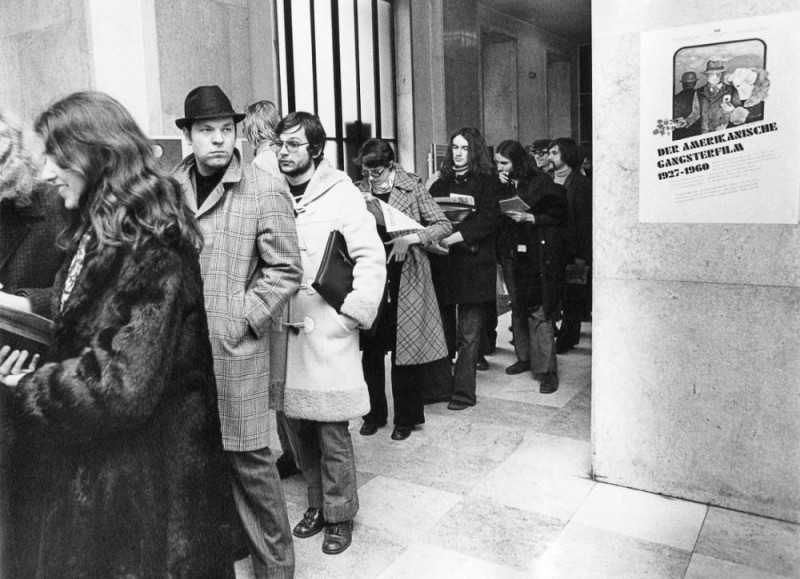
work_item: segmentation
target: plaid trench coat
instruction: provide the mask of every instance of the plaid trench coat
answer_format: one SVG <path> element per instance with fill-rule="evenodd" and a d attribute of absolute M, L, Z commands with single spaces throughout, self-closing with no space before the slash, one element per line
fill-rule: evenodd
<path fill-rule="evenodd" d="M 417 232 L 422 245 L 411 247 L 402 265 L 397 307 L 397 332 L 395 346 L 396 364 L 400 366 L 422 364 L 444 358 L 448 352 L 443 331 L 439 308 L 434 288 L 428 254 L 423 248 L 449 235 L 452 231 L 452 226 L 439 205 L 433 199 L 416 175 L 408 173 L 395 163 L 395 181 L 387 203 L 424 226 L 423 230 Z M 369 180 L 362 180 L 357 185 L 363 193 L 369 192 Z M 390 234 L 392 238 L 400 237 L 409 231 L 398 231 Z"/>
<path fill-rule="evenodd" d="M 193 154 L 183 160 L 173 173 L 183 188 L 187 205 L 195 214 L 204 238 L 204 246 L 200 256 L 205 298 L 219 397 L 219 407 L 224 448 L 229 451 L 249 451 L 269 446 L 269 389 L 270 371 L 269 350 L 270 328 L 299 286 L 302 274 L 299 250 L 292 204 L 285 185 L 266 172 L 250 166 L 243 167 L 237 151 L 220 183 L 198 209 L 192 176 L 195 163 Z"/>

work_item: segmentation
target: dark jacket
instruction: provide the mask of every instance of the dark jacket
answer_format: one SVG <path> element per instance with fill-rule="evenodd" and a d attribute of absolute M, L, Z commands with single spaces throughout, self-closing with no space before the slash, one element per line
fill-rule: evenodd
<path fill-rule="evenodd" d="M 17 570 L 13 577 L 75 578 L 79 577 L 130 578 L 232 578 L 229 518 L 232 506 L 221 441 L 213 367 L 197 252 L 192 248 L 169 248 L 150 240 L 137 250 L 108 248 L 102 251 L 90 250 L 62 312 L 58 306 L 69 266 L 68 259 L 55 280 L 53 302 L 55 329 L 51 351 L 53 360 L 22 379 L 16 389 L 0 388 L 14 431 L 11 459 L 10 487 Z"/>
<path fill-rule="evenodd" d="M 63 254 L 55 248 L 56 237 L 65 225 L 62 216 L 63 202 L 53 189 L 43 184 L 36 187 L 33 192 L 31 205 L 21 208 L 17 208 L 9 202 L 0 203 L 0 281 L 3 285 L 3 291 L 23 295 L 29 299 L 34 313 L 51 318 L 50 306 L 51 288 L 54 277 L 62 262 Z"/>
<path fill-rule="evenodd" d="M 569 261 L 578 258 L 584 259 L 589 266 L 592 261 L 592 180 L 574 169 L 563 185 L 566 190 L 569 209 L 569 222 L 567 230 L 567 248 L 566 255 Z"/>
<path fill-rule="evenodd" d="M 495 238 L 502 219 L 498 204 L 501 184 L 496 178 L 484 175 L 477 175 L 470 172 L 460 177 L 440 178 L 431 185 L 430 194 L 434 197 L 448 197 L 451 193 L 475 197 L 475 211 L 459 224 L 454 224 L 454 231 L 460 231 L 464 239 L 464 246 L 477 245 L 477 253 L 470 254 L 455 246 L 451 247 L 449 256 L 432 256 L 432 266 L 440 271 L 434 273 L 434 282 L 445 284 L 445 302 L 450 304 L 487 302 L 496 299 L 496 260 Z"/>
<path fill-rule="evenodd" d="M 558 319 L 559 305 L 564 287 L 564 273 L 565 257 L 563 243 L 563 232 L 568 219 L 568 205 L 564 188 L 556 184 L 546 175 L 536 175 L 528 185 L 518 193 L 520 198 L 531 207 L 526 212 L 534 215 L 535 223 L 512 223 L 510 229 L 514 234 L 514 274 L 517 290 L 516 305 L 524 311 L 531 311 L 543 305 L 546 316 L 551 319 Z"/>

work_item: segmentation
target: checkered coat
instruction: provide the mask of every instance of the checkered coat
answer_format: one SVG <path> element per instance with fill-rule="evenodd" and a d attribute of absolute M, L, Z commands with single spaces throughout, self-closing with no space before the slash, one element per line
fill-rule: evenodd
<path fill-rule="evenodd" d="M 432 198 L 416 175 L 408 173 L 396 164 L 394 185 L 387 203 L 426 227 L 418 233 L 422 244 L 412 246 L 406 256 L 401 269 L 397 308 L 397 331 L 395 347 L 396 364 L 401 366 L 426 363 L 446 357 L 447 350 L 427 252 L 421 247 L 436 242 L 452 233 L 452 226 L 440 207 Z M 369 182 L 365 180 L 358 183 L 359 189 L 364 193 L 369 192 Z M 392 238 L 400 237 L 410 232 L 398 231 L 390 234 Z"/>
<path fill-rule="evenodd" d="M 204 237 L 204 247 L 200 256 L 204 285 L 204 293 L 216 373 L 224 449 L 232 451 L 256 450 L 269 445 L 269 383 L 270 379 L 269 336 L 273 320 L 278 319 L 290 296 L 296 292 L 301 278 L 301 266 L 292 204 L 285 185 L 268 173 L 251 166 L 243 167 L 236 152 L 220 183 L 198 209 L 191 174 L 196 161 L 191 154 L 173 171 L 184 190 L 186 203 L 195 214 Z"/>

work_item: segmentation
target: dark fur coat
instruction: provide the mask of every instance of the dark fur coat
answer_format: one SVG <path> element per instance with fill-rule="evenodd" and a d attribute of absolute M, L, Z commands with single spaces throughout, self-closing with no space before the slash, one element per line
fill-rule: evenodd
<path fill-rule="evenodd" d="M 55 280 L 53 306 L 55 326 L 52 361 L 24 378 L 16 389 L 1 388 L 13 433 L 10 462 L 11 528 L 17 577 L 78 578 L 224 578 L 233 576 L 228 524 L 233 514 L 227 472 L 222 450 L 211 349 L 209 341 L 198 258 L 194 248 L 169 248 L 152 241 L 137 250 L 122 249 L 89 250 L 83 268 L 61 313 L 58 304 L 71 259 L 69 255 Z"/>

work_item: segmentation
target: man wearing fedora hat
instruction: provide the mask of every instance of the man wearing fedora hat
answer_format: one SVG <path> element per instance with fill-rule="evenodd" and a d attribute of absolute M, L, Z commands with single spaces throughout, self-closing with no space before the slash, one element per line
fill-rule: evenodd
<path fill-rule="evenodd" d="M 727 127 L 731 113 L 740 102 L 734 88 L 723 81 L 726 70 L 726 63 L 721 60 L 708 60 L 705 69 L 702 73 L 706 76 L 707 83 L 698 91 L 698 98 L 700 109 L 700 116 L 701 132 L 706 133 L 721 130 Z"/>
<path fill-rule="evenodd" d="M 672 133 L 673 140 L 678 140 L 700 135 L 700 107 L 696 87 L 698 78 L 696 73 L 692 71 L 687 71 L 682 74 L 680 82 L 683 89 L 673 96 L 673 118 L 678 123 L 678 127 Z"/>
<path fill-rule="evenodd" d="M 235 150 L 236 124 L 246 115 L 235 112 L 226 94 L 218 86 L 199 86 L 186 96 L 184 117 L 176 120 L 193 152 L 174 169 L 174 176 L 182 185 L 186 203 L 196 217 L 205 242 L 200 257 L 209 330 L 213 352 L 224 450 L 231 466 L 233 494 L 247 538 L 256 578 L 294 577 L 294 554 L 285 501 L 269 442 L 270 328 L 299 286 L 302 273 L 293 209 L 284 184 L 266 171 L 242 164 L 239 152 Z"/>

